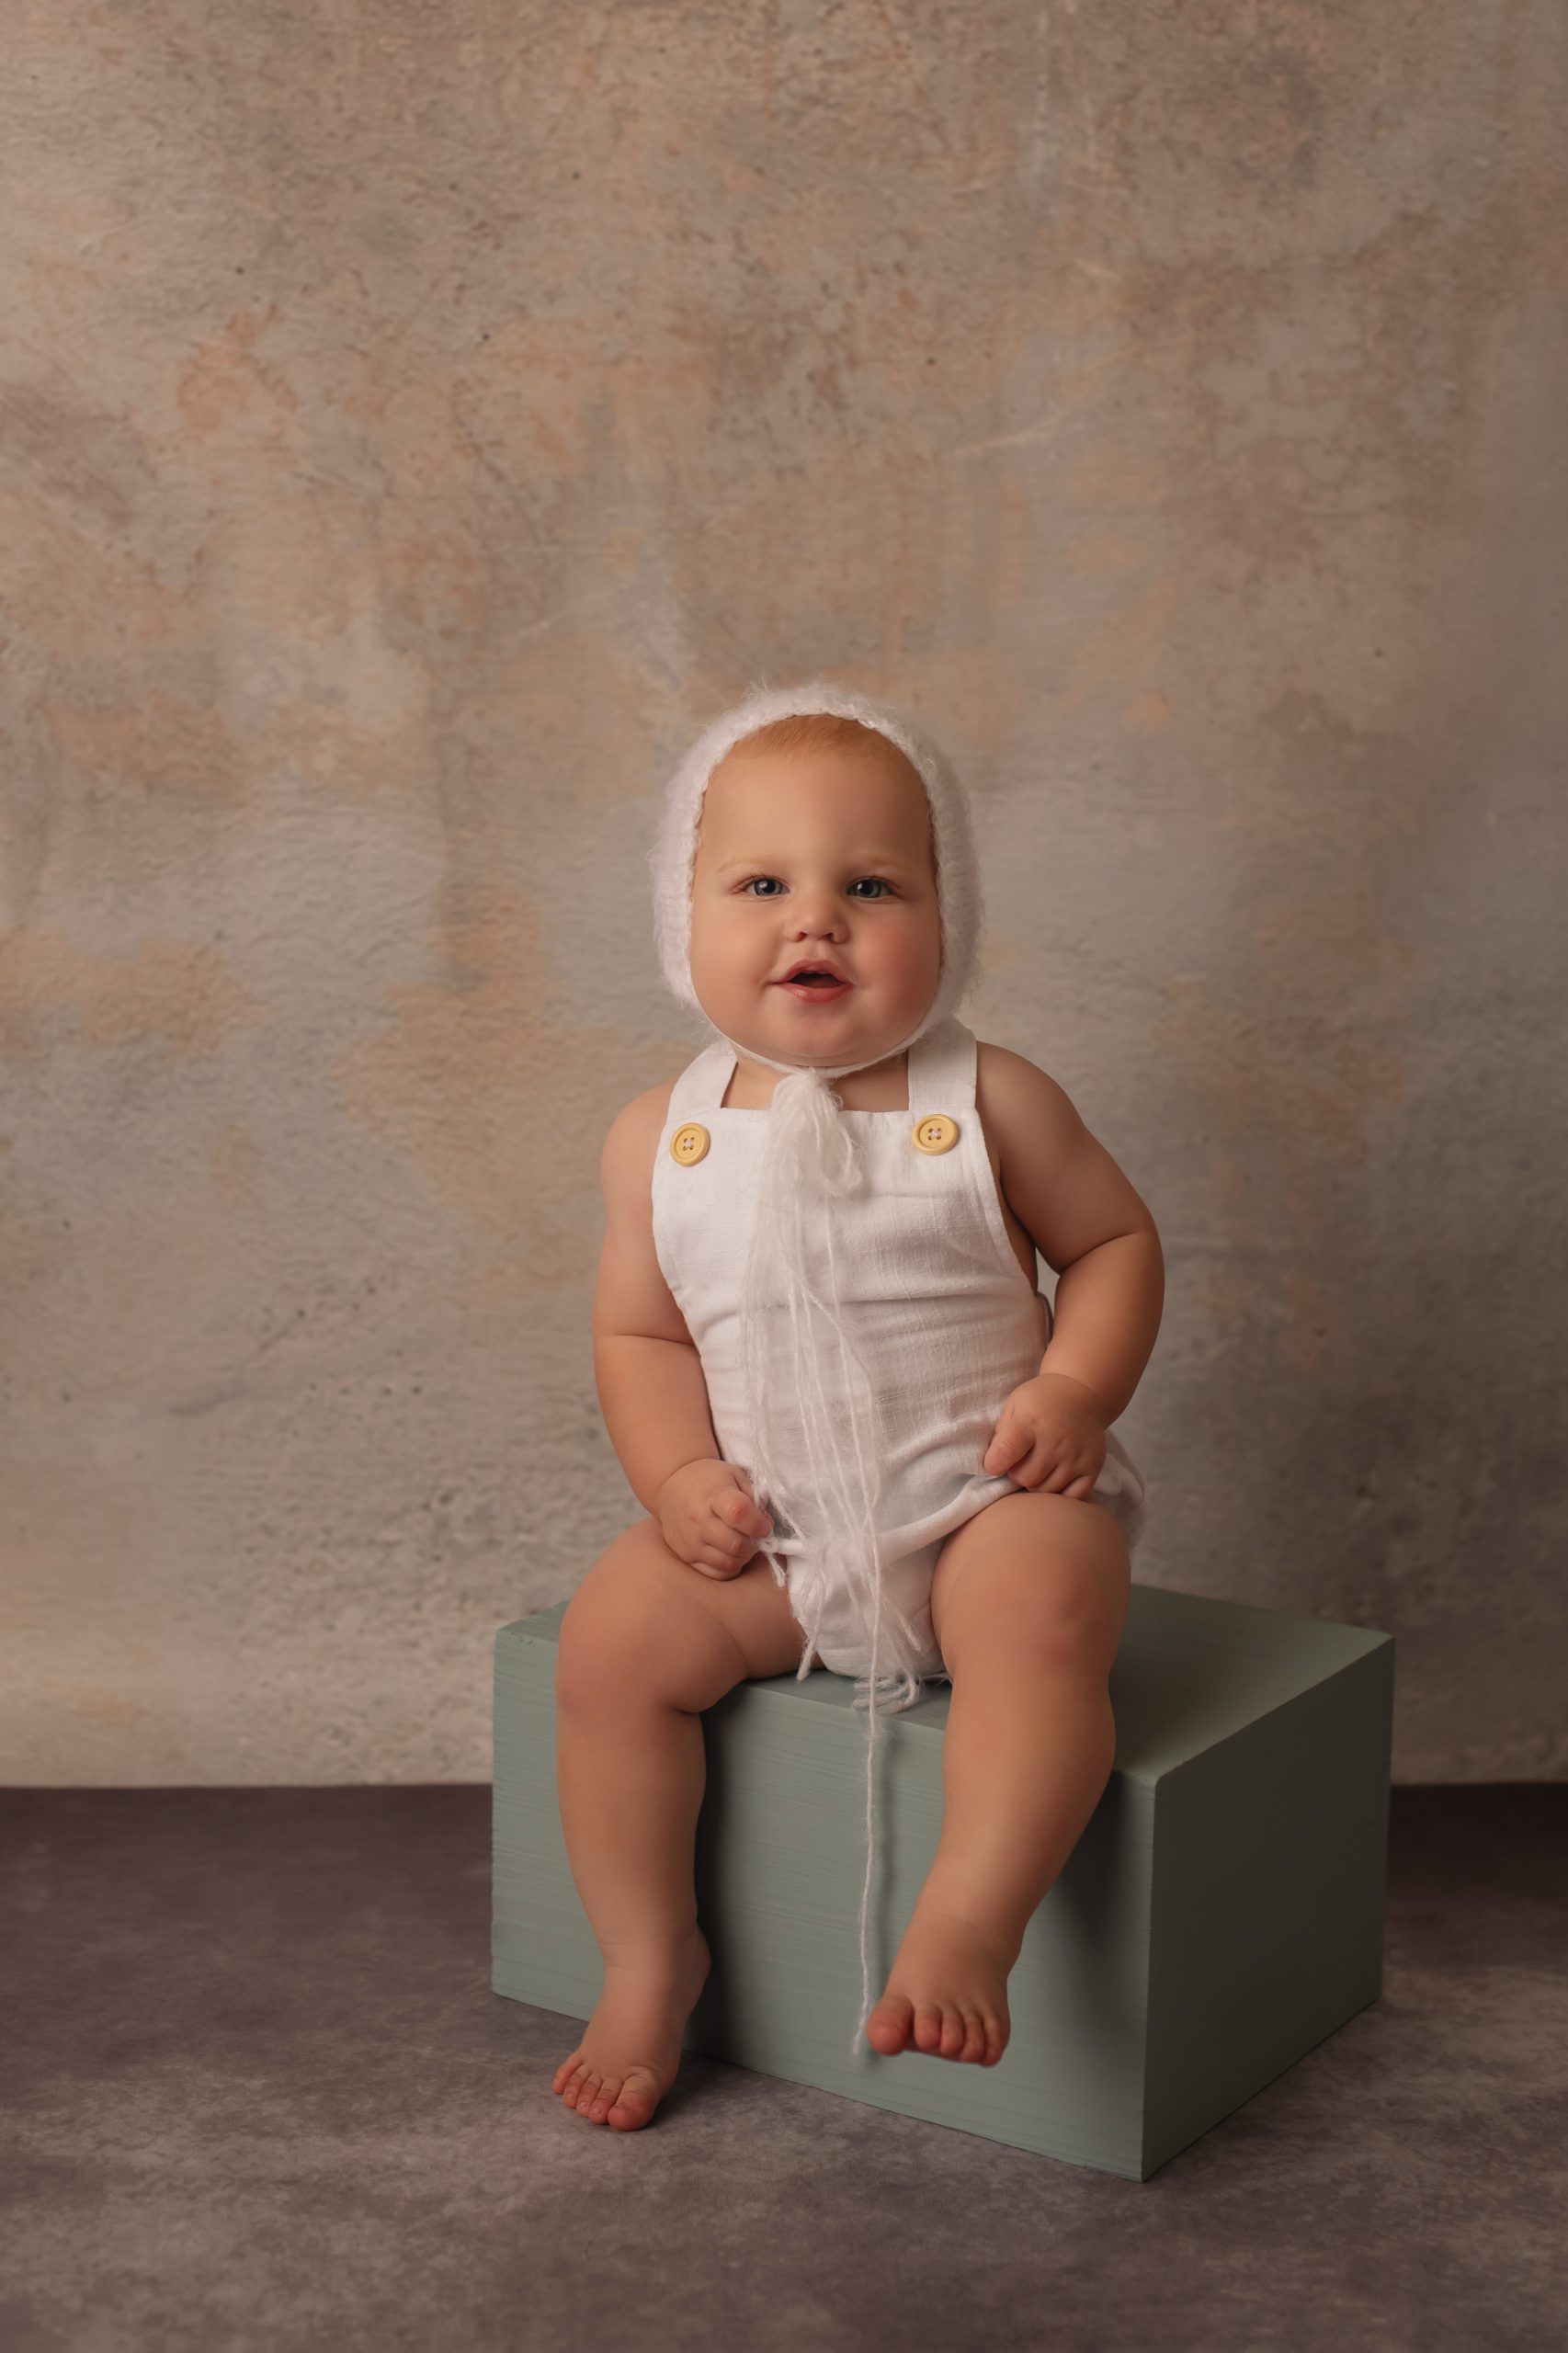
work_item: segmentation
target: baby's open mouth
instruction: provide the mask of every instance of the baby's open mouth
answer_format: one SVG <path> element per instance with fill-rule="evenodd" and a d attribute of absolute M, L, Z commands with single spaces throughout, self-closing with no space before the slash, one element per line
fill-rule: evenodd
<path fill-rule="evenodd" d="M 835 1000 L 849 991 L 851 983 L 824 968 L 803 966 L 800 971 L 777 983 L 801 1002 L 824 1002 Z"/>

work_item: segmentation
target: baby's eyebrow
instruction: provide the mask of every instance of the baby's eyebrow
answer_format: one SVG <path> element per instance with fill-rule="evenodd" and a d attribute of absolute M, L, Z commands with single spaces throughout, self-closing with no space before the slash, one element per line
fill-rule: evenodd
<path fill-rule="evenodd" d="M 907 860 L 893 852 L 881 850 L 870 850 L 844 861 L 846 865 L 854 867 L 858 871 L 871 866 L 893 867 L 904 871 L 912 870 Z M 788 863 L 787 858 L 758 856 L 726 860 L 718 870 L 720 874 L 727 874 L 744 868 L 768 870 Z"/>

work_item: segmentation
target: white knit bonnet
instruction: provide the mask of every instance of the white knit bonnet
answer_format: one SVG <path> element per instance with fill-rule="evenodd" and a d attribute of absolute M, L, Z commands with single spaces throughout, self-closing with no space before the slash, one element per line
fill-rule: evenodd
<path fill-rule="evenodd" d="M 898 708 L 825 679 L 790 688 L 756 687 L 744 700 L 712 721 L 687 752 L 667 787 L 651 858 L 657 945 L 664 978 L 677 1001 L 700 1016 L 715 1037 L 723 1035 L 707 1016 L 692 987 L 689 959 L 692 885 L 702 803 L 712 771 L 737 743 L 779 718 L 820 712 L 854 720 L 883 735 L 905 755 L 924 785 L 931 811 L 942 946 L 941 973 L 937 994 L 921 1024 L 895 1047 L 820 1074 L 824 1077 L 846 1074 L 902 1051 L 953 1012 L 976 980 L 983 915 L 982 891 L 968 805 L 961 785 L 942 750 L 913 718 Z M 736 1048 L 753 1059 L 786 1072 L 801 1066 L 775 1061 L 754 1047 Z"/>
<path fill-rule="evenodd" d="M 866 1871 L 860 1908 L 861 2011 L 849 2050 L 859 2051 L 871 2005 L 868 1928 L 875 1856 L 874 1776 L 879 1697 L 898 1713 L 921 1696 L 919 1635 L 883 1594 L 876 1529 L 882 1474 L 876 1399 L 844 1313 L 833 1235 L 832 1199 L 864 1181 L 858 1148 L 829 1080 L 891 1058 L 953 1014 L 975 977 L 983 906 L 969 810 L 960 783 L 941 750 L 906 712 L 827 680 L 817 679 L 791 688 L 757 687 L 703 730 L 669 780 L 651 857 L 659 961 L 670 992 L 735 1051 L 786 1074 L 774 1091 L 744 1274 L 740 1321 L 753 1459 L 744 1467 L 760 1507 L 809 1540 L 790 1595 L 805 1633 L 799 1675 L 807 1676 L 830 1586 L 847 1586 L 869 1641 L 870 1671 L 858 1682 L 856 1706 L 867 1710 Z M 736 744 L 776 720 L 803 713 L 827 713 L 858 722 L 896 745 L 921 779 L 930 808 L 941 948 L 937 989 L 921 1021 L 895 1045 L 833 1068 L 781 1062 L 726 1036 L 704 1011 L 692 984 L 689 955 L 693 879 L 701 807 L 712 771 Z M 777 1467 L 779 1414 L 791 1405 L 814 1464 L 812 1493 L 793 1492 Z M 771 1555 L 777 1583 L 789 1586 L 781 1555 Z"/>

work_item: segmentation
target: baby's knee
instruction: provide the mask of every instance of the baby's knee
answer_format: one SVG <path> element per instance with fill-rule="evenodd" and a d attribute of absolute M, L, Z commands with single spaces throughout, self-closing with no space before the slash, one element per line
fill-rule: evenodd
<path fill-rule="evenodd" d="M 595 1700 L 608 1688 L 614 1688 L 645 1646 L 650 1633 L 647 1607 L 633 1580 L 613 1574 L 608 1554 L 592 1568 L 569 1601 L 559 1630 L 554 1683 L 558 1699 L 570 1702 Z"/>
<path fill-rule="evenodd" d="M 581 1710 L 628 1705 L 641 1696 L 698 1710 L 709 1706 L 746 1672 L 733 1640 L 694 1594 L 681 1592 L 677 1577 L 651 1557 L 629 1562 L 611 1550 L 590 1572 L 570 1601 L 559 1631 L 554 1688 L 558 1703 Z M 697 1573 L 675 1563 L 675 1570 L 690 1578 Z"/>

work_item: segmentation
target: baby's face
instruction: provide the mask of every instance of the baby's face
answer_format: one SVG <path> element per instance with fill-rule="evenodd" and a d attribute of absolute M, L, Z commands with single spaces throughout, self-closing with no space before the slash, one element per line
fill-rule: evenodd
<path fill-rule="evenodd" d="M 695 993 L 711 1021 L 737 1044 L 779 1061 L 832 1066 L 892 1051 L 929 1011 L 940 975 L 940 928 L 927 801 L 918 777 L 894 747 L 812 749 L 783 754 L 748 750 L 743 743 L 716 767 L 704 795 L 693 881 L 690 962 Z M 828 961 L 852 985 L 822 1000 L 802 999 L 778 983 L 796 963 Z"/>

